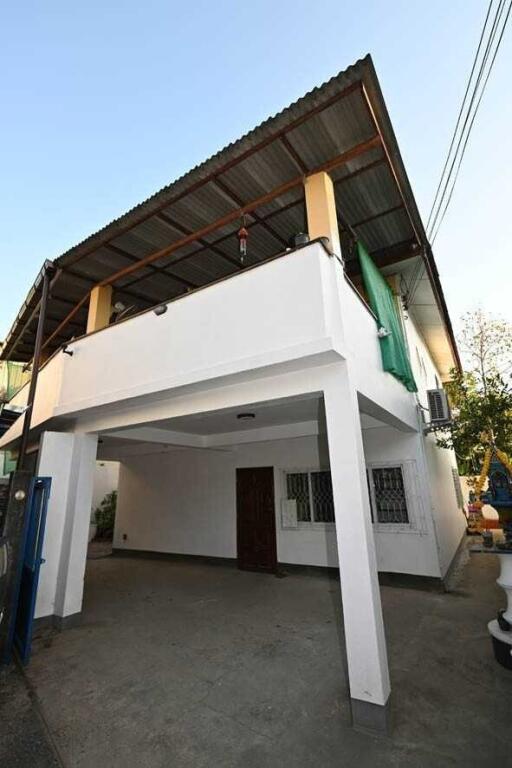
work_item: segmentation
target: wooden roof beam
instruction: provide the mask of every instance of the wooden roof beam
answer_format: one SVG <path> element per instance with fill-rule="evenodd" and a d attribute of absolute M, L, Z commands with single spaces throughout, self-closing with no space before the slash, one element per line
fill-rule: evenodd
<path fill-rule="evenodd" d="M 153 262 L 170 255 L 174 252 L 188 244 L 195 242 L 214 231 L 240 218 L 244 213 L 248 213 L 303 184 L 304 178 L 302 175 L 280 185 L 269 192 L 229 213 L 194 232 L 142 259 L 137 263 L 119 270 L 98 283 L 98 285 L 104 285 L 111 284 L 121 277 L 125 276 Z M 374 135 L 373 137 L 355 146 L 343 153 L 312 170 L 311 174 L 323 171 L 328 172 L 356 157 L 380 145 L 380 139 L 378 135 Z M 173 264 L 178 263 L 191 255 L 187 254 L 175 260 Z"/>
<path fill-rule="evenodd" d="M 160 275 L 163 274 L 171 278 L 176 282 L 180 283 L 188 289 L 200 287 L 198 285 L 172 272 L 166 267 L 159 267 L 152 264 L 147 267 L 156 274 Z M 116 246 L 111 243 L 108 243 L 103 247 L 129 260 L 133 263 L 139 261 L 139 257 L 129 253 L 127 251 Z"/>
<path fill-rule="evenodd" d="M 309 110 L 286 125 L 279 129 L 244 151 L 194 183 L 187 189 L 163 203 L 158 205 L 148 213 L 144 212 L 136 221 L 119 227 L 118 231 L 114 234 L 105 236 L 69 263 L 73 264 L 89 255 L 106 243 L 126 232 L 150 218 L 158 212 L 169 207 L 180 199 L 202 187 L 213 179 L 239 164 L 246 159 L 309 120 L 317 114 L 332 106 L 340 100 L 357 91 L 362 92 L 362 81 L 358 80 Z"/>
<path fill-rule="evenodd" d="M 244 213 L 248 213 L 295 188 L 303 185 L 304 178 L 302 175 L 280 185 L 267 193 L 209 224 L 175 242 L 174 243 L 147 256 L 135 263 L 119 270 L 96 284 L 101 286 L 112 284 L 117 280 L 173 253 L 186 245 L 195 242 L 214 231 L 240 218 Z M 382 141 L 377 134 L 369 139 L 356 145 L 348 150 L 311 171 L 311 173 L 328 172 L 380 145 Z M 79 310 L 88 301 L 90 289 L 82 298 L 45 342 L 42 347 L 45 348 L 55 336 Z M 176 264 L 194 254 L 186 254 L 172 262 Z"/>

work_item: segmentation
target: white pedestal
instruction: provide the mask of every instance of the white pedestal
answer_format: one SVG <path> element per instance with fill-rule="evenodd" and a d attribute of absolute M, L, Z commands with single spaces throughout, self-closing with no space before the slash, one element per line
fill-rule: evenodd
<path fill-rule="evenodd" d="M 500 565 L 500 574 L 497 580 L 497 584 L 505 591 L 507 598 L 507 608 L 503 616 L 512 626 L 512 552 L 507 553 L 502 553 L 498 554 Z M 512 630 L 509 634 L 512 636 Z M 502 632 L 502 634 L 508 634 Z"/>
<path fill-rule="evenodd" d="M 500 629 L 498 622 L 496 618 L 488 623 L 488 630 L 491 635 L 492 636 L 501 642 L 510 645 L 511 655 L 512 657 L 512 632 L 505 632 Z"/>

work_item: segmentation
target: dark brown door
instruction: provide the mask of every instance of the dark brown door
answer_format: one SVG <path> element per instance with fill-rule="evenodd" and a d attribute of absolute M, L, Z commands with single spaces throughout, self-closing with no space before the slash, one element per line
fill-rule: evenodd
<path fill-rule="evenodd" d="M 275 572 L 277 568 L 276 534 L 274 500 L 274 479 L 272 466 L 261 468 L 247 468 L 237 469 L 237 530 L 238 564 L 240 569 Z"/>

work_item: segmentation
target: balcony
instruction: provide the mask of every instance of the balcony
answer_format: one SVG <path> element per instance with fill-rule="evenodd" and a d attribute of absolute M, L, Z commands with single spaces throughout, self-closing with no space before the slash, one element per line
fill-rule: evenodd
<path fill-rule="evenodd" d="M 56 353 L 41 370 L 32 422 L 33 427 L 58 418 L 70 418 L 92 408 L 149 398 L 154 399 L 186 387 L 206 385 L 214 380 L 235 380 L 324 364 L 350 356 L 357 392 L 412 424 L 411 398 L 400 383 L 382 370 L 374 317 L 357 292 L 344 277 L 341 263 L 326 252 L 321 242 L 315 242 L 169 302 L 163 314 L 147 311 L 69 343 L 68 350 L 74 354 Z M 3 438 L 4 445 L 16 438 L 21 428 L 20 419 Z M 14 405 L 25 405 L 28 389 L 26 385 L 13 400 Z"/>

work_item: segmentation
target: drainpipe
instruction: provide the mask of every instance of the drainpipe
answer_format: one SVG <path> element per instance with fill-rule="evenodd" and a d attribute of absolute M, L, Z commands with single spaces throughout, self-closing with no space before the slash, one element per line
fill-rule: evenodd
<path fill-rule="evenodd" d="M 34 403 L 42 349 L 44 329 L 49 291 L 50 281 L 55 273 L 55 267 L 52 261 L 47 260 L 43 266 L 42 275 L 42 289 L 39 310 L 38 322 L 32 364 L 32 374 L 29 387 L 27 405 L 23 417 L 23 427 L 16 469 L 21 470 L 24 468 L 33 408 Z"/>

